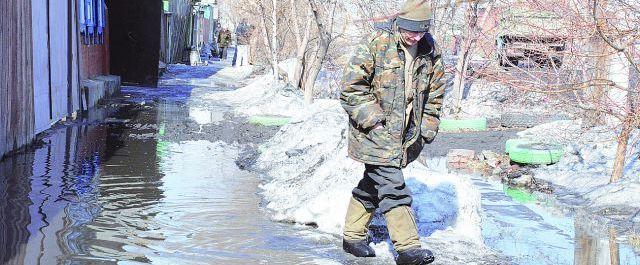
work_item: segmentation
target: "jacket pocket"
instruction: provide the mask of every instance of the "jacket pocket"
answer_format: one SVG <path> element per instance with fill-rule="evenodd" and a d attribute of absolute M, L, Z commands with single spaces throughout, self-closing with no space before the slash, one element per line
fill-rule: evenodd
<path fill-rule="evenodd" d="M 396 94 L 398 87 L 401 83 L 399 79 L 398 73 L 400 70 L 400 66 L 390 65 L 385 65 L 383 66 L 376 66 L 376 77 L 375 77 L 373 90 L 378 100 L 386 118 L 388 118 L 393 109 L 393 106 L 395 102 Z"/>
<path fill-rule="evenodd" d="M 375 129 L 371 130 L 366 134 L 366 138 L 371 144 L 370 148 L 374 149 L 375 150 L 384 150 L 388 149 L 390 144 L 391 139 L 391 136 L 387 127 L 384 127 L 380 129 Z"/>

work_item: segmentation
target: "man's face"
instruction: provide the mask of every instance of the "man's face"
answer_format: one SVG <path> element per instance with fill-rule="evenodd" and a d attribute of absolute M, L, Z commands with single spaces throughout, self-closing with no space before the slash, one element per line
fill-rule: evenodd
<path fill-rule="evenodd" d="M 408 46 L 412 46 L 416 44 L 425 36 L 426 32 L 417 32 L 400 29 L 400 32 L 403 40 Z"/>

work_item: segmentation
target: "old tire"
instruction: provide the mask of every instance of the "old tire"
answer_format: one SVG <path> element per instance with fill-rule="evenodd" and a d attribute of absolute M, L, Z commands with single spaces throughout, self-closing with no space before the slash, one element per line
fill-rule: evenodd
<path fill-rule="evenodd" d="M 287 124 L 290 122 L 291 118 L 286 117 L 264 116 L 253 116 L 249 118 L 249 123 L 266 126 L 282 126 Z"/>
<path fill-rule="evenodd" d="M 532 194 L 522 189 L 514 188 L 508 187 L 510 186 L 505 185 L 503 188 L 504 193 L 515 201 L 523 204 L 534 203 L 538 201 L 538 199 Z"/>
<path fill-rule="evenodd" d="M 512 148 L 521 144 L 528 144 L 532 143 L 532 141 L 527 139 L 518 138 L 516 139 L 510 139 L 506 141 L 505 148 L 505 153 L 508 154 L 509 154 Z"/>
<path fill-rule="evenodd" d="M 541 165 L 547 165 L 557 163 L 561 159 L 564 154 L 564 149 L 560 146 L 551 144 L 535 143 L 527 143 L 523 142 L 509 147 L 510 149 L 508 150 L 511 161 L 522 164 Z"/>
<path fill-rule="evenodd" d="M 439 129 L 442 131 L 482 131 L 487 130 L 487 118 L 481 118 L 479 119 L 463 119 L 459 120 L 451 119 L 441 119 Z"/>

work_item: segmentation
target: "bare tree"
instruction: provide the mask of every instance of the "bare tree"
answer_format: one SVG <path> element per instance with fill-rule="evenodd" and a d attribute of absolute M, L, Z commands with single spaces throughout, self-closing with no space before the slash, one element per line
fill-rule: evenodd
<path fill-rule="evenodd" d="M 471 57 L 477 47 L 477 42 L 479 38 L 483 37 L 481 30 L 484 26 L 492 10 L 495 1 L 487 1 L 483 10 L 482 14 L 479 13 L 479 1 L 472 1 L 474 2 L 461 3 L 461 6 L 466 14 L 466 21 L 461 38 L 461 47 L 458 52 L 458 56 L 455 67 L 453 89 L 455 100 L 455 105 L 454 110 L 457 115 L 461 110 L 461 104 L 466 83 L 466 79 L 469 78 L 468 71 Z M 477 16 L 482 15 L 481 19 Z"/>
<path fill-rule="evenodd" d="M 278 7 L 277 0 L 262 0 L 255 2 L 251 2 L 257 5 L 260 15 L 260 20 L 261 30 L 264 42 L 267 46 L 269 53 L 270 62 L 273 76 L 276 80 L 278 77 L 278 53 L 279 49 L 278 36 L 278 19 L 277 21 Z"/>
<path fill-rule="evenodd" d="M 334 37 L 334 25 L 336 13 L 338 6 L 337 1 L 333 0 L 327 1 L 309 0 L 310 5 L 317 29 L 317 34 L 316 38 L 317 42 L 317 48 L 310 65 L 308 74 L 305 79 L 304 92 L 305 103 L 309 105 L 313 103 L 314 89 L 316 80 L 326 58 L 329 47 Z"/>
<path fill-rule="evenodd" d="M 294 75 L 289 82 L 293 85 L 304 89 L 302 80 L 305 67 L 305 57 L 308 48 L 310 36 L 312 19 L 310 19 L 310 11 L 308 3 L 305 1 L 301 2 L 294 0 L 290 0 L 290 16 L 292 21 L 291 26 L 292 26 L 297 48 L 296 51 L 294 71 Z M 301 3 L 302 8 L 297 7 Z M 305 27 L 300 27 L 302 23 Z M 299 21 L 301 17 L 302 21 Z"/>
<path fill-rule="evenodd" d="M 528 45 L 536 48 L 528 48 L 525 54 L 526 64 L 521 66 L 511 63 L 504 65 L 493 64 L 476 75 L 482 75 L 487 80 L 499 83 L 516 91 L 520 95 L 513 98 L 526 98 L 528 94 L 543 98 L 550 109 L 566 109 L 586 118 L 583 123 L 585 127 L 609 125 L 618 133 L 616 155 L 610 181 L 615 182 L 622 178 L 632 131 L 638 127 L 640 112 L 637 105 L 638 95 L 637 82 L 631 82 L 631 74 L 625 80 L 615 76 L 623 74 L 619 70 L 611 71 L 623 63 L 628 70 L 626 72 L 635 73 L 638 69 L 639 56 L 637 48 L 640 32 L 637 26 L 640 21 L 640 4 L 636 1 L 623 0 L 612 2 L 601 0 L 580 1 L 576 0 L 564 0 L 560 1 L 540 0 L 530 1 L 512 0 L 501 6 L 502 11 L 512 9 L 529 10 L 530 17 L 521 21 L 517 27 L 529 27 L 535 34 L 527 37 Z M 555 17 L 554 23 L 533 23 L 540 17 Z M 499 54 L 485 54 L 485 57 L 495 59 Z M 563 42 L 564 46 L 553 46 L 551 42 Z M 501 20 L 500 16 L 492 18 L 498 25 Z M 483 32 L 487 36 L 491 36 L 492 32 Z"/>
<path fill-rule="evenodd" d="M 631 70 L 637 72 L 640 70 L 638 62 L 639 54 L 633 54 L 634 50 L 634 46 L 640 38 L 640 33 L 637 26 L 640 21 L 640 5 L 637 1 L 629 2 L 623 1 L 618 5 L 614 6 L 608 5 L 607 1 L 601 0 L 593 0 L 592 13 L 597 34 L 608 46 L 619 54 L 623 54 L 628 63 Z M 634 104 L 634 95 L 637 95 L 637 83 L 634 87 L 631 83 L 626 92 L 626 99 L 621 108 L 623 113 L 617 113 L 621 122 L 621 127 L 618 139 L 618 145 L 615 158 L 613 171 L 610 182 L 615 182 L 621 179 L 624 173 L 624 166 L 626 161 L 628 144 L 634 127 L 638 127 L 639 123 L 640 112 Z M 606 58 L 607 54 L 600 55 Z M 599 68 L 604 67 L 604 65 L 599 65 Z M 606 59 L 599 59 L 599 60 L 606 61 Z"/>

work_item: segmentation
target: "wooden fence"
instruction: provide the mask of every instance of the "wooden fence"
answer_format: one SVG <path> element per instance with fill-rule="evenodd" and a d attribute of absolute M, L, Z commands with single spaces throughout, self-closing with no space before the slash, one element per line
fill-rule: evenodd
<path fill-rule="evenodd" d="M 172 44 L 171 47 L 171 61 L 167 63 L 178 63 L 188 61 L 188 53 L 187 48 L 189 48 L 190 44 L 191 20 L 192 5 L 190 0 L 172 0 L 171 5 L 172 13 L 171 34 L 169 37 Z"/>
<path fill-rule="evenodd" d="M 0 7 L 0 158 L 9 151 L 19 148 L 32 141 L 34 134 L 33 94 L 32 47 L 32 32 L 31 1 L 19 0 L 0 0 Z"/>

